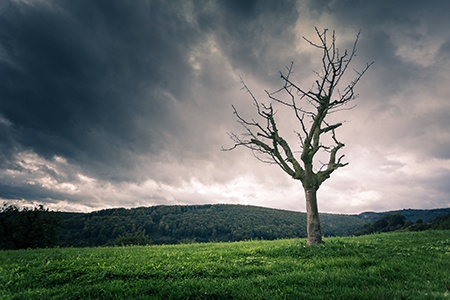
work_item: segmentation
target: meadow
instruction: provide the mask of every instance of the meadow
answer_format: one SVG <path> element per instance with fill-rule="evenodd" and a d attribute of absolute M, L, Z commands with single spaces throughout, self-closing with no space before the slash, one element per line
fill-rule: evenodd
<path fill-rule="evenodd" d="M 341 237 L 325 238 L 325 243 L 318 246 L 307 246 L 305 239 L 288 239 L 284 240 L 145 246 L 82 248 L 55 248 L 28 250 L 0 251 L 0 299 L 7 299 L 450 299 L 450 231 L 424 231 L 420 232 L 397 232 L 354 237 Z"/>

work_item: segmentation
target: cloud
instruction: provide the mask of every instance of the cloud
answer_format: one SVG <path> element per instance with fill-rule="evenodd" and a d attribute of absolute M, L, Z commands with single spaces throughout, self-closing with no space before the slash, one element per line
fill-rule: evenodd
<path fill-rule="evenodd" d="M 183 100 L 182 95 L 189 85 L 189 75 L 192 71 L 187 64 L 185 50 L 196 36 L 189 32 L 189 27 L 180 16 L 170 14 L 162 8 L 162 3 L 143 3 L 126 5 L 120 1 L 112 2 L 105 6 L 101 2 L 77 3 L 68 1 L 60 3 L 65 6 L 27 5 L 13 2 L 3 22 L 4 35 L 11 41 L 11 46 L 6 49 L 11 67 L 6 66 L 2 69 L 7 81 L 1 93 L 6 102 L 2 108 L 10 123 L 19 128 L 20 134 L 17 138 L 24 147 L 46 157 L 59 154 L 76 163 L 82 165 L 93 173 L 99 168 L 105 170 L 109 177 L 123 180 L 123 176 L 118 176 L 118 169 L 125 169 L 133 166 L 132 152 L 157 152 L 164 147 L 164 133 L 178 126 L 176 116 L 171 116 L 172 107 Z M 155 10 L 156 20 L 147 16 L 144 12 Z M 170 21 L 172 28 L 157 22 Z M 167 39 L 172 34 L 178 39 Z"/>
<path fill-rule="evenodd" d="M 407 207 L 448 207 L 449 144 L 448 64 L 450 37 L 446 30 L 448 4 L 442 0 L 431 6 L 421 1 L 380 1 L 365 3 L 358 1 L 121 1 L 27 1 L 7 0 L 0 5 L 0 101 L 0 199 L 43 202 L 57 209 L 83 211 L 118 206 L 127 207 L 166 204 L 241 203 L 304 211 L 302 186 L 274 166 L 262 164 L 243 148 L 224 153 L 220 149 L 231 145 L 226 132 L 242 132 L 231 111 L 232 103 L 246 116 L 253 116 L 255 112 L 248 94 L 241 90 L 240 75 L 259 99 L 265 99 L 265 89 L 271 91 L 279 87 L 279 72 L 294 61 L 296 79 L 304 86 L 309 87 L 320 64 L 320 53 L 305 42 L 302 37 L 314 38 L 314 27 L 335 29 L 340 49 L 351 47 L 358 30 L 362 31 L 354 67 L 358 69 L 374 59 L 374 64 L 357 87 L 358 107 L 335 116 L 346 121 L 338 135 L 346 144 L 344 151 L 350 165 L 337 172 L 321 187 L 319 205 L 322 211 L 352 213 L 367 210 L 383 210 Z M 297 124 L 290 121 L 289 112 L 280 111 L 279 118 L 290 136 Z"/>

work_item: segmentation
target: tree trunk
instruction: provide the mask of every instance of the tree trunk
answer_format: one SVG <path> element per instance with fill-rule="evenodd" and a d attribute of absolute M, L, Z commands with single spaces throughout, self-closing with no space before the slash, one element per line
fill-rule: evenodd
<path fill-rule="evenodd" d="M 322 243 L 322 235 L 320 226 L 320 222 L 318 210 L 317 199 L 317 189 L 313 188 L 305 188 L 306 207 L 307 213 L 307 245 L 316 245 Z"/>

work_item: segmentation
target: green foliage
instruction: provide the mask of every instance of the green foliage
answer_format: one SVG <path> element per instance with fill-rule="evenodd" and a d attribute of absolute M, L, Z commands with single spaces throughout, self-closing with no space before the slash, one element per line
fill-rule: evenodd
<path fill-rule="evenodd" d="M 6 205 L 0 212 L 0 249 L 13 249 L 57 246 L 62 247 L 82 247 L 188 243 L 195 242 L 223 242 L 249 240 L 271 240 L 287 238 L 306 237 L 306 213 L 279 210 L 253 206 L 231 205 L 164 206 L 146 207 L 127 209 L 110 209 L 89 213 L 50 212 L 42 207 L 20 210 L 16 207 Z M 347 236 L 358 230 L 370 221 L 379 219 L 382 215 L 374 213 L 357 215 L 320 214 L 323 236 Z M 404 226 L 410 226 L 409 230 L 421 230 L 430 228 L 430 223 L 413 224 L 405 217 Z M 431 215 L 429 211 L 415 211 L 413 215 L 410 210 L 404 210 L 412 216 L 426 220 Z M 433 210 L 434 215 L 441 214 L 447 210 Z M 367 233 L 387 230 L 369 230 Z M 391 224 L 389 230 L 396 229 L 396 227 Z"/>
<path fill-rule="evenodd" d="M 21 249 L 42 247 L 51 246 L 56 242 L 58 223 L 58 219 L 55 213 L 50 212 L 41 205 L 35 206 L 33 209 L 27 208 L 20 209 L 17 205 L 10 205 L 5 202 L 0 210 L 0 249 Z"/>
<path fill-rule="evenodd" d="M 167 206 L 145 207 L 130 209 L 109 209 L 86 214 L 80 213 L 51 212 L 60 218 L 58 239 L 52 239 L 53 243 L 41 244 L 42 247 L 54 245 L 62 247 L 82 247 L 124 245 L 169 244 L 192 242 L 223 242 L 260 239 L 269 240 L 306 236 L 306 214 L 302 213 L 253 206 L 231 205 L 196 205 L 192 206 Z M 348 235 L 363 225 L 366 221 L 356 216 L 325 214 L 321 214 L 324 236 L 339 236 Z M 20 216 L 25 216 L 22 211 Z"/>
<path fill-rule="evenodd" d="M 353 233 L 355 236 L 362 235 L 374 233 L 387 232 L 399 230 L 417 231 L 421 231 L 430 229 L 434 229 L 443 230 L 450 229 L 450 214 L 446 214 L 435 217 L 431 223 L 424 223 L 422 219 L 417 219 L 415 224 L 409 221 L 405 221 L 406 217 L 398 212 L 394 214 L 385 214 L 380 218 L 373 222 L 366 224 L 359 230 Z"/>
<path fill-rule="evenodd" d="M 445 230 L 449 230 L 450 228 L 450 214 L 446 214 L 448 215 L 444 215 L 436 217 L 430 226 L 430 228 L 435 229 Z"/>
<path fill-rule="evenodd" d="M 115 240 L 114 239 L 113 245 L 120 245 L 124 246 L 135 245 L 148 245 L 152 243 L 146 234 L 145 231 L 140 231 L 138 232 L 128 233 L 121 235 Z"/>
<path fill-rule="evenodd" d="M 385 214 L 384 216 L 372 223 L 364 225 L 362 229 L 354 233 L 354 235 L 360 235 L 373 233 L 384 232 L 394 231 L 405 227 L 405 217 L 400 214 Z"/>
<path fill-rule="evenodd" d="M 285 238 L 306 237 L 306 214 L 303 213 L 250 206 L 234 205 L 195 205 L 193 206 L 165 206 L 145 207 L 130 209 L 111 209 L 85 214 L 62 213 L 62 222 L 60 238 L 58 245 L 62 247 L 74 246 L 75 247 L 116 245 L 129 244 L 138 235 L 145 233 L 146 237 L 141 237 L 138 242 L 132 244 L 171 244 L 193 242 L 223 242 L 260 239 L 265 240 L 271 240 Z M 324 235 L 329 236 L 340 236 L 349 235 L 367 222 L 357 216 L 325 214 L 321 214 Z"/>
<path fill-rule="evenodd" d="M 353 237 L 325 238 L 325 244 L 317 246 L 307 246 L 305 239 L 290 239 L 286 240 L 152 246 L 89 248 L 60 248 L 12 251 L 0 251 L 0 299 L 7 299 L 445 299 L 449 298 L 450 240 L 447 231 L 425 231 L 421 232 L 403 232 Z"/>
<path fill-rule="evenodd" d="M 270 239 L 303 236 L 305 231 L 304 227 L 305 221 L 304 215 L 296 213 L 253 207 L 218 205 L 205 205 L 203 206 L 164 206 L 130 209 L 114 209 L 104 210 L 87 214 L 63 213 L 57 213 L 61 218 L 59 237 L 56 245 L 63 247 L 74 246 L 78 247 L 91 246 L 120 245 L 171 244 L 186 242 L 233 241 L 255 239 Z M 25 247 L 29 247 L 29 235 L 21 234 L 30 232 L 31 223 L 27 222 L 28 216 L 28 211 L 21 211 L 17 208 L 9 207 L 1 216 L 5 218 L 8 228 L 2 236 L 6 239 L 1 248 L 25 248 L 19 244 L 23 239 Z M 15 244 L 9 247 L 6 240 L 13 233 L 15 238 Z M 39 213 L 45 214 L 44 210 Z"/>

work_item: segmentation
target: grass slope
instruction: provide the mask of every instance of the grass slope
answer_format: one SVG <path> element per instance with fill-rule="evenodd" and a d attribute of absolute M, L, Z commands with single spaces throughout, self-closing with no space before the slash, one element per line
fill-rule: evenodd
<path fill-rule="evenodd" d="M 326 238 L 324 245 L 307 247 L 304 239 L 197 244 L 94 248 L 65 248 L 7 251 L 0 251 L 0 299 L 7 299 L 450 299 L 450 231 L 425 231 L 381 234 L 357 237 Z"/>

